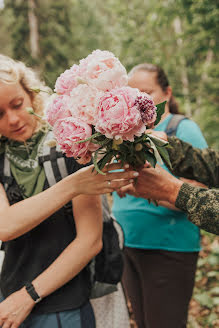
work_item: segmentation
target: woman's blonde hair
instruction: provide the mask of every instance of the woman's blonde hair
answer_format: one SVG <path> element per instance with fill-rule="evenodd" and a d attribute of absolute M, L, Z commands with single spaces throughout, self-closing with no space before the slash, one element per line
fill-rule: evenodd
<path fill-rule="evenodd" d="M 48 92 L 51 90 L 45 86 L 44 82 L 41 81 L 36 72 L 32 69 L 28 67 L 23 63 L 19 61 L 14 60 L 9 57 L 0 54 L 0 81 L 8 84 L 15 83 L 19 82 L 24 89 L 29 95 L 31 99 L 33 111 L 38 115 L 43 116 L 44 114 L 44 110 L 46 102 L 49 96 Z M 37 92 L 33 90 L 38 90 Z M 41 123 L 43 124 L 43 120 Z M 41 90 L 41 92 L 38 91 Z"/>

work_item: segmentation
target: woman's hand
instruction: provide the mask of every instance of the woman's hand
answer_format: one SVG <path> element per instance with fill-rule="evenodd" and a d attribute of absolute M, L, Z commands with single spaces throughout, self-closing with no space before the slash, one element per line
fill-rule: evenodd
<path fill-rule="evenodd" d="M 134 171 L 111 172 L 115 170 L 121 170 L 121 164 L 116 163 L 106 165 L 103 171 L 106 175 L 102 175 L 96 172 L 93 165 L 83 168 L 79 170 L 71 176 L 74 178 L 74 183 L 77 187 L 77 193 L 80 194 L 93 194 L 91 195 L 109 193 L 133 182 L 134 180 L 139 174 L 138 172 Z M 128 164 L 124 166 L 126 170 L 129 168 Z"/>
<path fill-rule="evenodd" d="M 121 198 L 127 197 L 126 196 L 126 194 L 128 194 L 135 197 L 140 197 L 140 196 L 137 192 L 135 188 L 134 184 L 129 184 L 123 187 L 118 190 L 117 191 L 118 196 Z"/>
<path fill-rule="evenodd" d="M 23 288 L 16 292 L 15 292 L 9 296 L 1 303 L 0 304 L 0 327 L 5 328 L 18 328 L 24 320 L 25 320 L 32 310 L 35 304 L 35 303 L 25 290 L 25 288 Z"/>

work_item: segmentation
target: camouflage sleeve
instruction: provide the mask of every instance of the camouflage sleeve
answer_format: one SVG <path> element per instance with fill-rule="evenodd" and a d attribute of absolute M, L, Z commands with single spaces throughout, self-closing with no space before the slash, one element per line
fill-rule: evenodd
<path fill-rule="evenodd" d="M 188 213 L 188 219 L 193 223 L 202 229 L 215 234 L 219 235 L 219 190 L 215 189 L 208 189 L 195 187 L 191 185 L 184 183 L 181 188 L 177 197 L 175 205 L 180 209 Z"/>
<path fill-rule="evenodd" d="M 213 150 L 208 148 L 204 149 L 193 148 L 190 144 L 183 141 L 175 137 L 168 137 L 169 145 L 168 151 L 170 159 L 173 169 L 169 168 L 174 175 L 196 180 L 203 183 L 208 186 L 219 188 L 219 152 Z"/>

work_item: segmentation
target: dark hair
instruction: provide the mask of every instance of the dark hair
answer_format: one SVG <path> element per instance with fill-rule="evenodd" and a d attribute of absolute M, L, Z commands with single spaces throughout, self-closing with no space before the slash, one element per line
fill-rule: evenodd
<path fill-rule="evenodd" d="M 157 74 L 156 77 L 158 85 L 159 85 L 164 92 L 166 91 L 168 86 L 169 86 L 169 82 L 166 74 L 162 68 L 156 65 L 148 63 L 142 63 L 144 64 L 140 64 L 133 67 L 129 73 L 129 77 L 130 77 L 136 72 L 141 71 L 154 72 Z M 169 101 L 169 105 L 170 113 L 177 114 L 179 114 L 179 108 L 174 96 L 172 95 Z"/>

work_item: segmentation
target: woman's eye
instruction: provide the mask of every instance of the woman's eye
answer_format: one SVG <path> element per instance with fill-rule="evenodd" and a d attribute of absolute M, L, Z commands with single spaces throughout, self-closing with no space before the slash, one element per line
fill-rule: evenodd
<path fill-rule="evenodd" d="M 20 108 L 22 106 L 23 102 L 20 102 L 16 104 L 15 103 L 13 107 L 16 108 Z"/>
<path fill-rule="evenodd" d="M 150 95 L 152 92 L 153 91 L 147 91 L 149 90 L 145 91 L 144 92 Z"/>
<path fill-rule="evenodd" d="M 4 116 L 4 112 L 1 112 L 0 110 L 0 119 Z"/>

